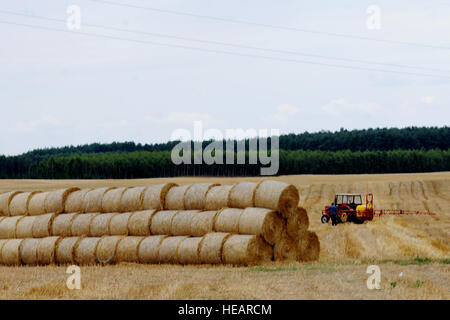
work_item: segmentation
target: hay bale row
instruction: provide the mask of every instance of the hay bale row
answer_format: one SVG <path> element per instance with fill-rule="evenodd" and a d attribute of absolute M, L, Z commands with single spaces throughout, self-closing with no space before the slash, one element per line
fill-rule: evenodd
<path fill-rule="evenodd" d="M 76 191 L 75 191 L 69 194 L 66 200 L 65 204 L 65 208 L 64 212 L 68 213 L 75 212 L 82 212 L 84 209 L 83 204 L 84 206 L 84 201 L 85 195 L 93 189 L 84 189 Z"/>
<path fill-rule="evenodd" d="M 67 198 L 70 194 L 81 189 L 75 187 L 74 188 L 70 188 L 62 189 L 50 192 L 47 195 L 44 202 L 45 212 L 41 212 L 41 214 L 48 213 L 54 213 L 58 214 L 64 212 Z"/>
<path fill-rule="evenodd" d="M 128 187 L 121 187 L 123 188 L 112 189 L 106 192 L 103 197 L 102 202 L 102 212 L 121 212 L 121 202 L 124 192 L 130 188 Z"/>

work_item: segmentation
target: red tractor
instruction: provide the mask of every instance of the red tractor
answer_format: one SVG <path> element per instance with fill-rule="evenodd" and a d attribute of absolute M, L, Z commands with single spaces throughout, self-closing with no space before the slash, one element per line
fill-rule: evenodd
<path fill-rule="evenodd" d="M 373 198 L 373 194 L 366 194 L 365 204 L 363 204 L 361 194 L 353 194 L 347 193 L 345 194 L 336 194 L 335 196 L 334 203 L 337 209 L 337 223 L 353 222 L 361 225 L 365 221 L 369 221 L 373 220 L 374 214 Z M 321 221 L 323 223 L 328 223 L 330 220 L 330 206 L 327 205 L 322 212 Z"/>

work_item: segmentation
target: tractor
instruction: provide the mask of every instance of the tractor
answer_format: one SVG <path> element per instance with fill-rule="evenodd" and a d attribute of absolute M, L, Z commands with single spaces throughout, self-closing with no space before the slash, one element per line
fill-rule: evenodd
<path fill-rule="evenodd" d="M 366 194 L 365 200 L 365 204 L 363 204 L 361 194 L 341 193 L 335 195 L 334 203 L 337 209 L 337 223 L 353 222 L 357 224 L 361 224 L 367 221 L 373 220 L 374 214 L 373 197 L 372 193 Z M 330 209 L 328 204 L 322 212 L 321 221 L 323 223 L 328 223 L 330 220 Z"/>

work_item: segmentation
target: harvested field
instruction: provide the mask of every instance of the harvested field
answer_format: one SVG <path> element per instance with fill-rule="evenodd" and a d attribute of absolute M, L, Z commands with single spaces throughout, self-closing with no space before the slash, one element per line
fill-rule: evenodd
<path fill-rule="evenodd" d="M 39 267 L 39 277 L 33 276 L 37 267 L 29 266 L 14 268 L 0 266 L 0 280 L 8 289 L 0 290 L 0 297 L 7 298 L 133 298 L 196 298 L 201 299 L 246 298 L 348 298 L 405 299 L 428 298 L 447 299 L 450 286 L 448 281 L 450 250 L 450 173 L 433 173 L 427 174 L 300 176 L 276 177 L 272 179 L 292 184 L 299 190 L 300 198 L 298 205 L 306 209 L 310 227 L 318 236 L 298 243 L 299 248 L 320 246 L 319 260 L 315 262 L 262 262 L 256 267 L 146 265 L 120 263 L 114 266 L 98 267 L 83 267 L 83 290 L 75 293 L 65 289 L 66 269 L 54 266 Z M 358 225 L 348 223 L 333 227 L 329 224 L 321 224 L 320 216 L 322 208 L 333 201 L 333 195 L 338 192 L 374 193 L 375 208 L 399 208 L 435 212 L 436 216 L 395 216 L 375 217 L 374 221 Z M 181 186 L 199 183 L 219 183 L 231 185 L 241 181 L 260 182 L 260 178 L 179 178 L 175 179 L 60 181 L 0 180 L 0 191 L 21 190 L 28 192 L 36 190 L 50 191 L 76 186 L 82 189 L 109 187 L 144 186 L 174 182 Z M 147 241 L 141 241 L 138 251 L 139 261 L 156 263 L 162 259 L 172 263 L 175 258 L 180 263 L 196 260 L 195 246 L 202 240 L 189 238 L 173 245 L 169 240 L 163 248 L 163 256 L 159 257 L 159 247 L 164 236 L 150 236 Z M 382 270 L 382 291 L 369 291 L 365 286 L 367 264 L 379 264 Z M 7 247 L 1 259 L 12 265 L 19 264 L 21 240 L 0 241 L 0 247 Z M 82 263 L 95 263 L 95 250 L 98 241 L 91 238 L 82 244 L 75 257 Z M 219 216 L 209 212 L 209 219 L 204 225 L 193 227 L 195 219 L 191 218 L 191 233 L 195 229 L 211 231 L 211 221 L 219 222 Z M 232 235 L 225 241 L 222 251 L 222 260 L 243 259 L 237 252 L 229 253 L 225 244 L 236 236 Z M 29 207 L 33 205 L 31 200 L 39 195 L 34 204 L 35 208 L 45 207 L 45 193 L 32 196 Z M 292 233 L 297 222 L 293 220 L 286 224 L 286 232 Z M 173 257 L 174 248 L 185 248 L 185 256 L 177 254 Z M 243 197 L 235 197 L 241 207 L 246 205 Z M 25 284 L 20 287 L 11 282 L 10 277 Z M 111 290 L 118 280 L 122 290 Z M 395 280 L 398 286 L 393 289 L 388 284 Z M 256 190 L 254 199 L 253 203 L 259 202 Z M 117 225 L 123 229 L 126 219 Z M 405 275 L 402 279 L 397 278 L 400 271 Z M 132 248 L 137 243 L 129 243 L 126 247 Z M 163 204 L 159 193 L 157 204 Z M 224 200 L 218 196 L 218 203 L 224 204 Z M 414 287 L 419 279 L 422 286 Z M 96 278 L 100 276 L 103 280 L 100 284 Z M 236 223 L 231 223 L 230 228 L 236 228 Z M 29 222 L 20 228 L 26 230 Z M 147 276 L 149 280 L 140 283 Z M 233 244 L 234 251 L 239 246 Z"/>

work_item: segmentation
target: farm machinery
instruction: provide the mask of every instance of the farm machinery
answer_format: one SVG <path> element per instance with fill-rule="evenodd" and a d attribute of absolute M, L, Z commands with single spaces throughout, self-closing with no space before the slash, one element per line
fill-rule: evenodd
<path fill-rule="evenodd" d="M 372 193 L 365 194 L 365 203 L 363 203 L 361 194 L 351 193 L 340 193 L 335 195 L 334 201 L 334 205 L 336 208 L 336 223 L 353 222 L 360 225 L 366 221 L 372 221 L 375 215 L 381 216 L 384 215 L 400 215 L 411 214 L 434 215 L 434 213 L 428 212 L 415 211 L 398 209 L 379 209 L 375 210 L 373 202 L 374 197 Z M 331 219 L 331 214 L 332 208 L 328 204 L 322 212 L 321 221 L 323 223 L 328 223 Z"/>

